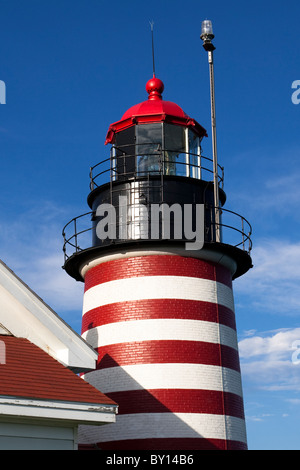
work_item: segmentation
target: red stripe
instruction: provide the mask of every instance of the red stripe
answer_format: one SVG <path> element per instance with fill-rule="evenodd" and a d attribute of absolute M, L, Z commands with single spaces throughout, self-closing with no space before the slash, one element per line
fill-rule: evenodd
<path fill-rule="evenodd" d="M 116 392 L 108 393 L 107 396 L 118 404 L 118 415 L 126 414 L 147 413 L 199 413 L 223 415 L 231 416 L 244 419 L 244 409 L 242 397 L 229 392 L 213 391 L 209 390 L 175 389 L 151 389 L 150 391 L 144 390 L 136 390 L 124 392 Z"/>
<path fill-rule="evenodd" d="M 97 285 L 110 281 L 134 277 L 153 276 L 167 276 L 169 275 L 193 277 L 214 280 L 225 284 L 231 288 L 232 286 L 232 279 L 229 270 L 220 265 L 215 265 L 214 263 L 194 258 L 172 255 L 150 255 L 148 256 L 140 256 L 104 262 L 92 268 L 86 273 L 85 280 L 85 291 Z"/>
<path fill-rule="evenodd" d="M 82 322 L 82 334 L 89 329 L 103 325 L 122 321 L 148 319 L 185 319 L 217 322 L 232 328 L 236 331 L 235 315 L 233 311 L 224 306 L 209 302 L 189 300 L 171 299 L 144 299 L 135 301 L 119 302 L 98 307 L 87 312 L 83 315 Z"/>
<path fill-rule="evenodd" d="M 232 369 L 240 372 L 239 358 L 238 351 L 228 346 L 205 342 L 191 341 L 165 340 L 154 340 L 152 341 L 132 342 L 108 345 L 104 347 L 97 348 L 96 350 L 99 354 L 97 368 L 100 369 L 137 364 L 175 363 L 202 364 L 220 366 Z"/>
<path fill-rule="evenodd" d="M 156 451 L 160 450 L 164 450 L 168 451 L 173 450 L 178 450 L 182 451 L 189 450 L 247 450 L 247 446 L 244 442 L 215 439 L 193 438 L 169 438 L 163 439 L 154 438 L 150 439 L 140 439 L 104 442 L 98 444 L 99 449 L 104 450 L 152 450 Z"/>

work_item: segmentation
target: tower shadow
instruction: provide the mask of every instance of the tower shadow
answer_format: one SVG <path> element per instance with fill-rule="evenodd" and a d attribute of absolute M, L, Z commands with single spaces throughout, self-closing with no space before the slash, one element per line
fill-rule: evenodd
<path fill-rule="evenodd" d="M 85 379 L 118 404 L 118 413 L 115 423 L 98 427 L 94 426 L 79 426 L 79 450 L 182 450 L 247 450 L 247 445 L 242 442 L 223 439 L 206 438 L 195 429 L 179 417 L 176 413 L 187 413 L 191 416 L 195 413 L 194 425 L 199 417 L 198 413 L 209 414 L 216 414 L 216 398 L 217 392 L 211 391 L 184 389 L 161 389 L 146 390 L 109 354 L 105 353 L 100 359 L 96 370 L 85 374 Z M 115 384 L 126 384 L 126 391 L 105 392 L 107 380 L 112 380 Z M 97 345 L 96 328 L 93 332 L 93 343 Z M 219 408 L 221 416 L 224 410 L 224 401 Z M 98 380 L 97 370 L 102 374 L 102 379 Z M 89 333 L 86 339 L 89 343 Z M 238 402 L 241 398 L 236 396 Z M 171 401 L 172 407 L 168 406 Z M 237 403 L 237 408 L 241 404 Z"/>

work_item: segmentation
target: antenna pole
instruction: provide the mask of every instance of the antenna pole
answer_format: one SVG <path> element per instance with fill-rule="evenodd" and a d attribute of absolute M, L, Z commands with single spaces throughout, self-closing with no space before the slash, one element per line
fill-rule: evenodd
<path fill-rule="evenodd" d="M 202 22 L 202 29 L 200 38 L 203 40 L 203 45 L 204 49 L 208 52 L 208 56 L 210 79 L 211 103 L 212 138 L 213 162 L 214 192 L 215 220 L 215 232 L 216 242 L 221 242 L 220 223 L 219 193 L 218 169 L 217 156 L 216 124 L 215 101 L 214 76 L 214 72 L 213 51 L 215 50 L 215 46 L 211 43 L 214 37 L 211 20 L 206 20 Z"/>
<path fill-rule="evenodd" d="M 155 66 L 154 49 L 154 35 L 153 28 L 154 24 L 153 19 L 150 23 L 149 21 L 151 27 L 152 41 L 152 53 L 153 69 L 153 78 L 155 75 Z"/>

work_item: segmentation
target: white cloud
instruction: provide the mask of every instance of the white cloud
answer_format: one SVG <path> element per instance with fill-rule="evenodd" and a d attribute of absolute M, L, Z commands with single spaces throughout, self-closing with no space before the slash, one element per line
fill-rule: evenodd
<path fill-rule="evenodd" d="M 248 211 L 257 218 L 261 216 L 268 218 L 276 213 L 276 217 L 285 217 L 287 213 L 292 217 L 299 217 L 298 207 L 300 195 L 300 172 L 298 158 L 300 150 L 299 145 L 293 146 L 288 145 L 284 148 L 271 145 L 265 147 L 254 149 L 242 156 L 239 154 L 238 158 L 246 162 L 252 161 L 253 152 L 259 155 L 263 155 L 259 165 L 252 165 L 248 168 L 246 174 L 239 173 L 239 177 L 233 181 L 234 185 L 230 190 L 230 198 L 234 203 Z"/>
<path fill-rule="evenodd" d="M 292 329 L 283 329 L 273 332 L 274 331 L 269 332 L 265 335 L 258 336 L 258 335 L 243 339 L 239 342 L 240 356 L 242 358 L 248 358 L 256 356 L 268 356 L 278 360 L 281 358 L 285 359 L 287 355 L 291 356 L 291 352 L 296 348 L 293 345 L 295 341 L 300 340 L 300 328 L 296 328 Z"/>
<path fill-rule="evenodd" d="M 11 220 L 0 220 L 0 257 L 18 276 L 62 317 L 66 317 L 67 313 L 73 311 L 78 312 L 80 322 L 83 294 L 83 283 L 73 280 L 62 268 L 64 262 L 62 249 L 63 239 L 61 234 L 63 226 L 70 216 L 69 209 L 63 209 L 48 201 L 40 201 L 39 204 L 23 207 L 18 216 Z"/>
<path fill-rule="evenodd" d="M 283 239 L 270 239 L 257 242 L 252 255 L 254 267 L 246 274 L 241 278 L 237 279 L 234 284 L 237 301 L 238 303 L 240 296 L 247 298 L 247 308 L 251 307 L 269 313 L 292 315 L 300 315 L 300 298 L 299 294 L 300 272 L 300 242 L 293 242 Z"/>
<path fill-rule="evenodd" d="M 298 398 L 294 398 L 296 399 L 290 398 L 292 399 L 287 399 L 286 401 L 294 405 L 298 405 L 296 406 L 300 405 L 300 399 Z"/>
<path fill-rule="evenodd" d="M 77 282 L 66 273 L 62 268 L 62 257 L 54 251 L 45 256 L 41 255 L 33 258 L 30 270 L 25 264 L 19 269 L 19 274 L 36 293 L 41 297 L 59 314 L 65 312 L 77 310 L 81 312 L 83 296 L 83 283 Z"/>
<path fill-rule="evenodd" d="M 298 206 L 300 194 L 300 173 L 298 168 L 292 173 L 278 176 L 266 181 L 265 186 L 265 199 L 264 197 L 265 208 L 273 207 L 273 209 L 280 210 L 289 211 L 293 210 Z"/>
<path fill-rule="evenodd" d="M 290 328 L 258 334 L 244 339 L 239 342 L 239 347 L 242 373 L 244 378 L 248 380 L 259 388 L 271 391 L 281 390 L 292 391 L 299 391 L 300 387 L 300 363 L 294 359 L 299 359 L 300 333 L 300 328 Z"/>

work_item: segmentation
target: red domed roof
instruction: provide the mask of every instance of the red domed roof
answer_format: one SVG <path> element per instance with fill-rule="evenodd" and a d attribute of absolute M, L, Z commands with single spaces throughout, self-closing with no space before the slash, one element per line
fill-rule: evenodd
<path fill-rule="evenodd" d="M 107 134 L 105 144 L 114 142 L 114 134 L 131 126 L 137 124 L 155 122 L 166 122 L 178 125 L 191 127 L 200 137 L 207 136 L 206 130 L 184 112 L 181 107 L 174 103 L 169 101 L 164 101 L 162 98 L 162 93 L 164 89 L 164 85 L 162 81 L 154 76 L 146 83 L 146 90 L 148 93 L 148 100 L 135 105 L 129 108 L 123 115 L 120 121 L 111 124 Z"/>

